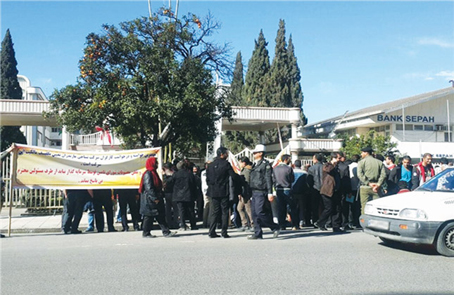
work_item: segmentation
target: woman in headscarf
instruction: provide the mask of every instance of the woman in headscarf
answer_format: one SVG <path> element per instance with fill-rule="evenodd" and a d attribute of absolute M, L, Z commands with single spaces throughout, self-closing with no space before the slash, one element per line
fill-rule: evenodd
<path fill-rule="evenodd" d="M 165 216 L 164 201 L 162 195 L 162 182 L 157 173 L 157 166 L 158 166 L 156 158 L 151 157 L 146 160 L 146 170 L 142 177 L 139 189 L 140 197 L 140 212 L 143 216 L 143 238 L 152 238 L 157 237 L 150 233 L 154 219 L 156 219 L 162 231 L 164 237 L 169 237 L 174 236 L 177 232 L 171 232 L 165 220 Z"/>

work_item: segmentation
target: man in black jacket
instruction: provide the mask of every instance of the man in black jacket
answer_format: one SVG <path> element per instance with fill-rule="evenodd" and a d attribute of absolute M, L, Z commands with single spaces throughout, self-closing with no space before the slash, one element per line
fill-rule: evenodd
<path fill-rule="evenodd" d="M 248 239 L 254 240 L 263 238 L 263 234 L 262 227 L 269 227 L 273 232 L 273 238 L 278 238 L 280 231 L 279 225 L 274 223 L 270 204 L 274 199 L 272 192 L 272 168 L 269 162 L 264 159 L 265 146 L 260 144 L 256 146 L 253 152 L 255 162 L 250 173 L 250 182 L 249 184 L 252 191 L 252 199 L 251 203 L 252 209 L 252 213 L 255 226 L 255 234 L 248 236 Z"/>
<path fill-rule="evenodd" d="M 229 216 L 229 207 L 230 183 L 230 177 L 233 181 L 235 178 L 235 173 L 229 162 L 227 161 L 228 155 L 228 150 L 224 147 L 217 148 L 217 157 L 212 163 L 208 165 L 206 176 L 207 182 L 211 196 L 211 216 L 209 234 L 209 238 L 215 238 L 220 236 L 216 234 L 216 227 L 220 218 L 221 220 L 222 227 L 221 234 L 225 239 L 230 237 L 227 232 Z"/>
<path fill-rule="evenodd" d="M 319 206 L 321 198 L 320 195 L 320 191 L 322 183 L 323 170 L 323 164 L 324 158 L 323 154 L 318 153 L 313 156 L 313 164 L 308 170 L 308 184 L 312 187 L 311 200 L 311 215 L 312 223 L 316 222 L 319 218 Z"/>
<path fill-rule="evenodd" d="M 278 220 L 281 230 L 285 230 L 286 226 L 287 206 L 290 208 L 289 213 L 291 217 L 292 225 L 293 229 L 295 230 L 299 227 L 298 222 L 298 215 L 296 209 L 296 203 L 293 198 L 290 192 L 293 183 L 295 178 L 294 176 L 293 169 L 289 165 L 291 162 L 291 156 L 285 153 L 281 158 L 281 163 L 273 169 L 273 179 L 276 191 L 277 200 L 278 208 Z"/>
<path fill-rule="evenodd" d="M 343 152 L 338 153 L 339 160 L 337 166 L 340 178 L 340 189 L 341 199 L 342 221 L 342 226 L 346 229 L 353 229 L 350 225 L 352 223 L 351 216 L 353 201 L 351 197 L 352 190 L 351 187 L 351 181 L 349 165 L 346 162 L 346 158 Z"/>

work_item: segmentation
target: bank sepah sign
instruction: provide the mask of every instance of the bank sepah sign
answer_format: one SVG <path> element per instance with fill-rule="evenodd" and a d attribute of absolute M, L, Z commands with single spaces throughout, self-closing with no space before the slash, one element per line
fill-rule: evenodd
<path fill-rule="evenodd" d="M 433 116 L 414 116 L 408 115 L 406 116 L 405 117 L 405 122 L 408 123 L 434 123 L 435 121 L 435 117 Z M 403 116 L 401 115 L 377 115 L 377 121 L 380 122 L 403 122 Z"/>

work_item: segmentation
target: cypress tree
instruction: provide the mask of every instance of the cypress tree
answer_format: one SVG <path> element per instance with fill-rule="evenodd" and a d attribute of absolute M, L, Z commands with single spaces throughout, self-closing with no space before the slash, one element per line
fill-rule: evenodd
<path fill-rule="evenodd" d="M 231 84 L 229 96 L 228 97 L 229 103 L 236 106 L 240 106 L 243 104 L 242 93 L 244 83 L 243 74 L 243 67 L 241 51 L 240 50 L 237 54 L 236 59 L 232 82 Z"/>
<path fill-rule="evenodd" d="M 17 62 L 15 57 L 15 53 L 11 36 L 9 29 L 8 29 L 2 42 L 1 57 L 1 80 L 0 95 L 2 99 L 22 99 L 22 91 L 19 84 L 17 77 L 18 73 L 17 66 Z"/>
<path fill-rule="evenodd" d="M 17 78 L 18 73 L 16 60 L 11 35 L 9 29 L 8 29 L 2 42 L 0 57 L 1 55 L 0 84 L 0 99 L 22 99 L 22 91 Z M 6 150 L 13 142 L 18 143 L 26 143 L 25 137 L 21 131 L 19 126 L 2 126 L 0 129 L 0 150 Z"/>
<path fill-rule="evenodd" d="M 301 75 L 296 56 L 295 57 L 294 47 L 292 39 L 292 34 L 289 38 L 288 48 L 287 53 L 288 51 L 289 67 L 289 73 L 290 79 L 289 84 L 291 99 L 291 107 L 302 107 L 303 95 L 300 82 L 301 78 Z"/>
<path fill-rule="evenodd" d="M 289 72 L 289 61 L 285 36 L 285 22 L 281 19 L 279 22 L 279 27 L 276 38 L 275 55 L 268 75 L 266 84 L 270 97 L 269 106 L 274 107 L 292 107 L 289 83 L 290 79 Z"/>
<path fill-rule="evenodd" d="M 302 89 L 300 81 L 301 79 L 301 74 L 300 69 L 297 62 L 297 57 L 296 57 L 293 43 L 291 34 L 289 38 L 288 48 L 287 53 L 288 51 L 289 65 L 290 83 L 289 87 L 291 96 L 292 107 L 298 107 L 301 109 L 301 113 L 303 125 L 307 124 L 307 120 L 304 114 L 303 110 L 303 106 L 304 96 L 302 92 Z"/>
<path fill-rule="evenodd" d="M 261 107 L 268 106 L 267 95 L 264 91 L 265 87 L 265 77 L 269 71 L 270 68 L 269 55 L 268 51 L 266 47 L 268 44 L 266 41 L 262 30 L 261 30 L 258 38 L 255 42 L 255 47 L 250 60 L 249 61 L 245 81 L 243 95 L 245 101 L 245 105 L 250 106 L 259 106 Z"/>

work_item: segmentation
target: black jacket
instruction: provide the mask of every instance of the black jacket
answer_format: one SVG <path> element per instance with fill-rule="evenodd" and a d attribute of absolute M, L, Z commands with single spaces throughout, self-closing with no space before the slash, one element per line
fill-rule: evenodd
<path fill-rule="evenodd" d="M 274 168 L 272 173 L 273 177 L 273 181 L 276 189 L 279 188 L 291 188 L 295 178 L 294 177 L 293 169 L 288 165 L 284 164 L 280 164 Z"/>
<path fill-rule="evenodd" d="M 173 182 L 171 181 L 173 174 L 171 175 L 163 174 L 163 189 L 165 194 L 172 194 L 173 192 Z"/>
<path fill-rule="evenodd" d="M 272 194 L 272 184 L 273 186 L 272 177 L 272 168 L 270 163 L 266 160 L 263 159 L 258 162 L 254 164 L 250 173 L 250 182 L 249 184 L 252 191 L 256 190 L 257 191 L 263 191 L 268 194 Z"/>
<path fill-rule="evenodd" d="M 391 170 L 387 169 L 386 167 L 387 180 L 386 180 L 388 195 L 397 193 L 399 191 L 399 187 L 398 184 L 401 178 L 401 166 L 397 165 Z"/>
<path fill-rule="evenodd" d="M 196 200 L 196 188 L 195 179 L 193 173 L 185 169 L 181 169 L 174 173 L 171 178 L 170 183 L 173 187 L 172 202 L 190 202 Z"/>
<path fill-rule="evenodd" d="M 310 188 L 307 181 L 308 174 L 307 173 L 303 173 L 303 174 L 299 176 L 293 184 L 292 189 L 292 193 L 297 194 L 305 194 L 309 192 L 310 190 Z"/>
<path fill-rule="evenodd" d="M 351 188 L 351 184 L 350 171 L 349 167 L 346 163 L 342 162 L 338 162 L 337 167 L 339 172 L 340 182 L 340 191 L 343 195 L 351 193 L 352 189 Z"/>
<path fill-rule="evenodd" d="M 162 214 L 163 210 L 164 202 L 162 196 L 162 191 L 158 190 L 154 185 L 152 176 L 150 171 L 146 171 L 143 180 L 143 185 L 142 192 L 140 196 L 140 214 L 147 216 L 156 216 Z M 157 205 L 155 201 L 159 201 Z"/>
<path fill-rule="evenodd" d="M 310 186 L 311 186 L 318 191 L 320 191 L 322 184 L 323 171 L 323 167 L 322 163 L 318 162 L 309 168 L 308 173 L 308 182 Z"/>
<path fill-rule="evenodd" d="M 231 177 L 234 182 L 236 179 L 236 174 L 228 161 L 224 159 L 216 158 L 212 163 L 208 165 L 206 175 L 206 179 L 209 189 L 210 197 L 215 198 L 229 198 L 231 189 L 230 188 L 230 182 L 229 177 Z"/>

